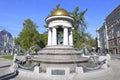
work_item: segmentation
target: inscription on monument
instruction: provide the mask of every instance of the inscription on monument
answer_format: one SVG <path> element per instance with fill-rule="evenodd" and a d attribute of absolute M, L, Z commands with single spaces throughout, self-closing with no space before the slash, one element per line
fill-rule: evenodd
<path fill-rule="evenodd" d="M 51 74 L 54 75 L 65 75 L 65 70 L 61 70 L 55 69 L 51 71 Z"/>

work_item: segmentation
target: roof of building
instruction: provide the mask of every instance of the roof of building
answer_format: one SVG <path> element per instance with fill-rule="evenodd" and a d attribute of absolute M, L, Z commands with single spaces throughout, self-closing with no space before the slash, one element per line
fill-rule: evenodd
<path fill-rule="evenodd" d="M 118 5 L 106 18 L 106 20 L 113 16 L 114 15 L 119 11 L 120 11 L 120 5 Z"/>
<path fill-rule="evenodd" d="M 53 10 L 51 14 L 51 16 L 69 16 L 69 12 L 66 10 L 62 8 L 58 8 L 54 10 Z"/>
<path fill-rule="evenodd" d="M 6 35 L 6 34 L 10 37 L 12 37 L 11 33 L 7 32 L 9 31 L 4 30 L 0 30 L 0 35 Z"/>

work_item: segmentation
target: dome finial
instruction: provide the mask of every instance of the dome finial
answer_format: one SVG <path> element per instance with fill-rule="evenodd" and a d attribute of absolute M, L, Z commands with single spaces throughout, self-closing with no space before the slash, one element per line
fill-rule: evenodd
<path fill-rule="evenodd" d="M 60 4 L 57 4 L 56 7 L 56 9 L 59 9 L 60 8 Z"/>

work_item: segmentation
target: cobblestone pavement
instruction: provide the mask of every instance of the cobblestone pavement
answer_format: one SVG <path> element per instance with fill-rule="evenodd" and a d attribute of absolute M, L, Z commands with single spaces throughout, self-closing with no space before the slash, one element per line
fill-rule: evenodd
<path fill-rule="evenodd" d="M 83 75 L 76 75 L 71 79 L 74 80 L 120 80 L 120 55 L 112 55 L 111 54 L 112 58 L 110 62 L 110 66 L 111 68 L 105 71 L 103 72 L 105 73 L 100 73 L 98 74 L 94 72 L 92 74 L 83 76 L 84 77 L 80 77 Z M 9 65 L 13 64 L 12 63 L 12 61 L 7 60 L 0 58 L 0 76 L 7 74 L 9 71 Z M 14 78 L 9 80 L 38 80 L 38 79 L 28 78 L 30 77 L 24 77 L 21 75 L 19 75 Z M 39 80 L 43 80 L 44 79 L 40 79 Z M 35 76 L 34 74 L 33 77 Z M 50 80 L 49 78 L 48 80 Z"/>

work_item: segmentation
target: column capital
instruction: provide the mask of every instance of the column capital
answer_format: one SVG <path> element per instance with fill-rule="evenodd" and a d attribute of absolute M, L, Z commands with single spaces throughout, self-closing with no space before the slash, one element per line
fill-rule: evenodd
<path fill-rule="evenodd" d="M 63 28 L 70 28 L 67 26 L 63 26 Z"/>
<path fill-rule="evenodd" d="M 56 25 L 55 27 L 52 28 L 57 29 Z"/>

